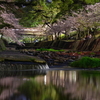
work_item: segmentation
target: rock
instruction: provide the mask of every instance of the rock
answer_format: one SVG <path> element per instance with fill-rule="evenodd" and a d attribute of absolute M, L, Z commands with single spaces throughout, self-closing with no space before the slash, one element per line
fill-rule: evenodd
<path fill-rule="evenodd" d="M 20 54 L 16 53 L 8 54 L 10 53 L 6 53 L 4 54 L 0 54 L 0 61 L 13 61 L 17 62 L 15 61 L 20 62 L 29 62 L 42 63 L 46 63 L 46 61 L 44 61 L 44 60 L 40 58 L 35 56 L 31 56 L 23 54 L 18 53 Z"/>
<path fill-rule="evenodd" d="M 9 61 L 22 62 L 28 62 L 41 63 L 46 63 L 46 61 L 36 56 L 32 56 L 20 53 L 21 52 L 13 51 L 2 51 L 4 52 L 0 52 L 0 61 Z"/>
<path fill-rule="evenodd" d="M 17 52 L 18 51 L 2 51 L 4 52 L 0 52 L 0 71 L 8 71 L 13 70 L 15 71 L 18 70 L 16 71 L 25 70 L 40 69 L 49 69 L 49 67 L 46 63 L 46 61 L 36 56 L 31 56 Z"/>
<path fill-rule="evenodd" d="M 0 57 L 0 62 L 4 61 L 4 58 L 2 57 Z"/>
<path fill-rule="evenodd" d="M 66 65 L 68 66 L 63 66 L 63 68 L 71 68 L 73 67 Z"/>

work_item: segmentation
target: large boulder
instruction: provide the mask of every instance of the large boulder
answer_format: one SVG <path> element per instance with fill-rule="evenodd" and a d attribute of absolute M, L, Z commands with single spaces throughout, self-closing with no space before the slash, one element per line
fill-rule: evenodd
<path fill-rule="evenodd" d="M 36 56 L 31 56 L 24 54 L 14 51 L 7 51 L 5 52 L 6 51 L 0 53 L 0 71 L 5 71 L 16 70 L 14 71 L 18 70 L 18 71 L 22 70 L 37 69 L 48 69 L 49 68 L 47 64 L 45 63 L 47 62 L 42 59 Z"/>
<path fill-rule="evenodd" d="M 8 61 L 21 62 L 28 62 L 41 63 L 46 63 L 44 60 L 39 58 L 39 57 L 32 56 L 21 54 L 0 54 L 0 61 Z"/>

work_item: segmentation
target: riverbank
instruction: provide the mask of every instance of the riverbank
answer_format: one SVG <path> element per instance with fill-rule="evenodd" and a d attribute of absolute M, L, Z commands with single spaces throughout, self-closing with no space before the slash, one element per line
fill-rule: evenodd
<path fill-rule="evenodd" d="M 85 51 L 79 52 L 71 52 L 67 51 L 67 50 L 63 52 L 59 52 L 45 51 L 35 51 L 37 50 L 30 51 L 26 50 L 24 51 L 20 51 L 22 52 L 32 56 L 37 56 L 45 60 L 47 63 L 51 68 L 63 66 L 68 66 L 69 68 L 70 63 L 79 59 L 85 56 L 91 57 L 92 59 L 92 57 L 96 58 L 94 57 L 100 58 L 100 52 Z"/>
<path fill-rule="evenodd" d="M 36 49 L 45 48 L 49 49 L 50 48 L 59 50 L 57 49 L 65 49 L 71 51 L 79 51 L 77 52 L 84 51 L 91 51 L 95 52 L 96 51 L 100 51 L 100 37 L 96 38 L 92 38 L 94 37 L 91 38 L 86 40 L 80 39 L 82 40 L 61 40 L 47 41 L 41 41 L 34 43 L 25 43 L 25 46 L 19 46 L 15 44 L 9 44 L 12 46 L 16 46 L 17 51 L 18 50 L 23 49 Z"/>
<path fill-rule="evenodd" d="M 8 50 L 0 52 L 0 71 L 12 71 L 10 70 L 17 71 L 25 70 L 36 69 L 49 69 L 48 64 L 47 66 L 46 61 L 41 58 L 40 58 L 36 56 L 32 56 L 25 54 L 23 54 L 15 50 Z"/>
<path fill-rule="evenodd" d="M 54 51 L 56 52 L 52 51 L 38 51 L 35 49 L 22 49 L 18 50 L 14 49 L 15 50 L 8 50 L 1 52 L 0 51 L 0 55 L 4 56 L 8 59 L 10 59 L 10 58 L 13 59 L 11 57 L 9 58 L 9 54 L 10 56 L 16 56 L 16 58 L 18 61 L 21 60 L 21 62 L 24 57 L 25 61 L 23 62 L 24 64 L 25 65 L 29 59 L 25 57 L 27 56 L 27 57 L 29 56 L 33 58 L 36 58 L 37 60 L 38 61 L 42 59 L 42 61 L 43 61 L 51 68 L 59 68 L 61 67 L 66 68 L 70 68 L 70 63 L 75 61 L 81 58 L 82 57 L 86 56 L 91 57 L 95 57 L 100 58 L 100 51 L 96 52 L 98 51 L 92 52 L 94 51 L 80 51 L 82 52 L 75 51 L 71 51 L 67 49 L 66 49 L 63 51 L 56 51 L 58 52 Z M 32 62 L 31 64 L 33 64 Z"/>

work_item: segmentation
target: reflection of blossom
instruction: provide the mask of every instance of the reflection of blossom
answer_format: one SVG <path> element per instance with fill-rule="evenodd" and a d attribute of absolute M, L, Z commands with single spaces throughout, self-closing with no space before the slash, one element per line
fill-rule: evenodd
<path fill-rule="evenodd" d="M 60 71 L 62 72 L 58 71 L 55 71 L 51 72 L 49 77 L 51 77 L 49 78 L 53 80 L 49 81 L 53 83 L 52 84 L 59 88 L 60 86 L 60 92 L 64 93 L 65 95 L 70 94 L 72 94 L 69 96 L 73 99 L 76 98 L 84 100 L 100 100 L 100 95 L 99 97 L 100 89 L 100 79 L 99 79 L 100 77 L 93 77 L 95 76 L 88 77 L 84 77 L 80 75 L 77 71 Z M 60 74 L 63 73 L 64 78 L 62 78 Z M 47 76 L 48 78 L 48 75 Z"/>
<path fill-rule="evenodd" d="M 0 86 L 6 87 L 1 91 L 0 96 L 0 100 L 5 100 L 10 97 L 14 94 L 18 92 L 17 88 L 26 81 L 23 81 L 23 80 L 16 77 L 4 77 L 6 78 L 1 78 L 0 81 Z M 23 98 L 22 100 L 24 100 Z M 13 98 L 13 100 L 14 100 L 14 99 Z M 16 100 L 16 99 L 15 98 L 15 100 Z M 19 98 L 19 100 L 20 100 L 20 99 Z"/>
<path fill-rule="evenodd" d="M 27 99 L 25 95 L 21 94 L 22 95 L 14 95 L 9 99 L 12 100 L 30 100 L 28 99 Z"/>

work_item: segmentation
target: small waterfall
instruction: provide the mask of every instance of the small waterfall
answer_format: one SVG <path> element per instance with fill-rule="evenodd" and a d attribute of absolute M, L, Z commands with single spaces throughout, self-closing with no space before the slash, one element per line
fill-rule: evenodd
<path fill-rule="evenodd" d="M 34 69 L 39 69 L 40 70 L 49 69 L 49 66 L 46 64 L 40 64 L 38 65 L 34 65 L 36 66 L 32 68 Z"/>
<path fill-rule="evenodd" d="M 46 63 L 45 65 L 41 64 L 42 65 L 37 65 L 37 68 L 40 69 L 49 69 L 49 67 Z"/>
<path fill-rule="evenodd" d="M 23 64 L 16 62 L 17 63 L 13 62 L 15 63 L 9 62 L 5 63 L 0 63 L 0 71 L 21 71 L 25 70 L 23 71 L 27 70 L 25 71 L 38 70 L 44 70 L 49 69 L 49 66 L 46 64 L 27 64 L 21 63 Z"/>

